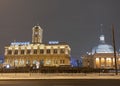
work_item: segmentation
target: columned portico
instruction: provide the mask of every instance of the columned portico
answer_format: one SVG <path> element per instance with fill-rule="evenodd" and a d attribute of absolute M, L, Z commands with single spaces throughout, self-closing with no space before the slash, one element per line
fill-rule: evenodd
<path fill-rule="evenodd" d="M 96 57 L 94 64 L 96 65 L 95 68 L 103 68 L 110 69 L 110 68 L 114 69 L 115 65 L 114 67 L 115 62 L 114 64 L 114 58 L 112 57 L 107 57 L 103 58 L 102 56 L 102 58 Z M 118 67 L 120 64 L 120 60 L 119 62 L 120 58 L 119 56 L 117 63 L 118 63 Z"/>

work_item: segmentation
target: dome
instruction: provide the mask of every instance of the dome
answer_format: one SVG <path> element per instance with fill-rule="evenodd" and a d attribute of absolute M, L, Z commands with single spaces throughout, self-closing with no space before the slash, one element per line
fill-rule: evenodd
<path fill-rule="evenodd" d="M 113 47 L 110 45 L 105 43 L 105 39 L 104 35 L 101 35 L 100 38 L 100 44 L 92 49 L 92 54 L 97 53 L 113 53 L 114 51 Z"/>
<path fill-rule="evenodd" d="M 93 48 L 92 51 L 93 55 L 95 53 L 113 53 L 114 51 L 113 47 L 111 45 L 105 44 L 99 44 L 99 45 Z"/>

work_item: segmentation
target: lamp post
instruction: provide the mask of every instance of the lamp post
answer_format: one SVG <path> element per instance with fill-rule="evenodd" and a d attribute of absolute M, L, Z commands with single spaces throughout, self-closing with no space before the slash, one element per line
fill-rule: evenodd
<path fill-rule="evenodd" d="M 115 39 L 114 26 L 112 23 L 112 37 L 113 41 L 112 39 L 113 43 L 114 52 L 115 64 L 115 74 L 118 75 L 117 67 L 117 63 L 116 50 Z"/>

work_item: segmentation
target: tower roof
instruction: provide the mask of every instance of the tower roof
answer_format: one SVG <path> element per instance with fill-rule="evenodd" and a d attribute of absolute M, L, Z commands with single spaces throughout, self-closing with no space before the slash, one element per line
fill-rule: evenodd
<path fill-rule="evenodd" d="M 39 26 L 41 25 L 36 25 L 32 28 L 35 29 L 41 29 L 41 30 L 43 29 Z"/>

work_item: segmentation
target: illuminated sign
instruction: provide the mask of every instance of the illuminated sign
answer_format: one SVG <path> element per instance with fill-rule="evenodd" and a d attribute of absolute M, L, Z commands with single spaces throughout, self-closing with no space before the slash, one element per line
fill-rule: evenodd
<path fill-rule="evenodd" d="M 59 41 L 49 41 L 49 44 L 59 44 Z"/>
<path fill-rule="evenodd" d="M 12 42 L 11 45 L 29 45 L 31 43 L 29 42 Z"/>

